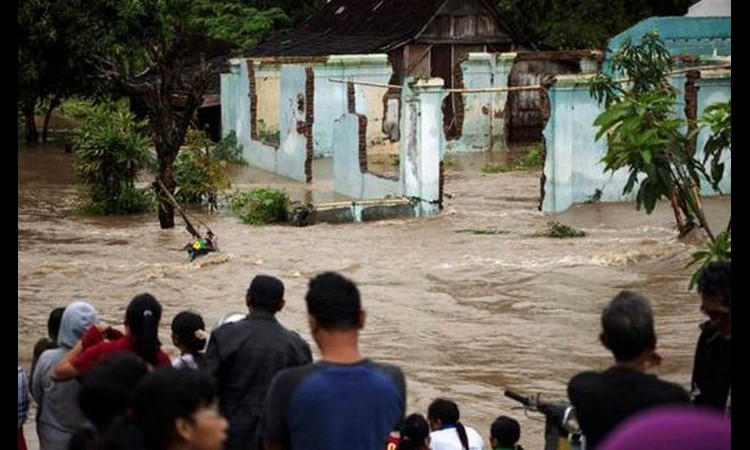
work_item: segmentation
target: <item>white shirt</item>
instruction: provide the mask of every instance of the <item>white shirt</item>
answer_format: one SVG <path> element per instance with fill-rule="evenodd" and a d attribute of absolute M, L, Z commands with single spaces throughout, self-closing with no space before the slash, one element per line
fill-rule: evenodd
<path fill-rule="evenodd" d="M 461 443 L 458 434 L 457 429 L 453 427 L 435 431 L 430 433 L 430 450 L 462 450 Z M 482 437 L 475 429 L 465 426 L 466 433 L 470 450 L 483 450 L 485 449 Z"/>

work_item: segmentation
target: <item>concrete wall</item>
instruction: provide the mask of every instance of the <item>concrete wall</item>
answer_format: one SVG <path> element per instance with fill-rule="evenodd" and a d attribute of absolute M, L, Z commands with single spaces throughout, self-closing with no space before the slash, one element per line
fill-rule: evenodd
<path fill-rule="evenodd" d="M 354 56 L 286 62 L 279 65 L 279 92 L 278 99 L 280 142 L 278 149 L 251 138 L 252 86 L 259 86 L 258 81 L 272 65 L 258 71 L 259 61 L 232 60 L 230 72 L 222 75 L 222 101 L 223 135 L 235 130 L 249 164 L 300 181 L 311 181 L 315 174 L 309 173 L 312 155 L 333 155 L 334 192 L 359 200 L 380 199 L 399 197 L 409 198 L 408 203 L 397 202 L 393 208 L 412 208 L 415 216 L 436 214 L 439 206 L 439 165 L 444 149 L 441 102 L 445 94 L 440 79 L 420 80 L 402 90 L 400 104 L 399 176 L 389 178 L 368 172 L 361 158 L 366 158 L 363 143 L 383 134 L 382 127 L 384 87 L 353 84 L 353 96 L 348 89 L 349 83 L 336 82 L 342 80 L 386 84 L 390 75 L 390 67 L 384 55 Z M 349 112 L 350 101 L 354 102 L 354 113 Z M 248 77 L 254 73 L 252 84 Z"/>
<path fill-rule="evenodd" d="M 281 69 L 281 88 L 278 100 L 280 111 L 280 144 L 277 148 L 252 139 L 250 131 L 251 117 L 250 98 L 248 90 L 249 82 L 247 63 L 245 60 L 235 59 L 230 62 L 230 72 L 221 75 L 221 97 L 223 129 L 221 135 L 227 135 L 234 129 L 239 143 L 243 146 L 244 158 L 253 166 L 301 181 L 305 181 L 305 165 L 306 157 L 305 150 L 306 138 L 296 124 L 299 122 L 305 123 L 305 88 L 306 76 L 304 67 L 296 66 L 286 66 Z M 298 108 L 301 100 L 303 109 Z"/>
<path fill-rule="evenodd" d="M 257 95 L 257 117 L 259 128 L 261 120 L 268 132 L 279 131 L 281 113 L 280 109 L 279 98 L 281 90 L 281 76 L 280 71 L 281 65 L 275 62 L 271 63 L 260 62 L 255 64 L 255 83 Z"/>
<path fill-rule="evenodd" d="M 506 148 L 504 112 L 508 95 L 507 92 L 489 92 L 485 93 L 463 93 L 464 116 L 461 138 L 446 142 L 446 149 L 449 153 L 454 152 L 473 152 L 491 150 L 500 150 Z M 469 89 L 494 88 L 507 88 L 511 68 L 515 57 L 514 53 L 493 54 L 487 53 L 469 53 L 468 58 L 460 64 L 463 75 L 464 88 Z"/>
<path fill-rule="evenodd" d="M 313 147 L 315 156 L 330 156 L 333 152 L 334 141 L 338 138 L 334 133 L 334 122 L 348 111 L 347 84 L 331 81 L 331 79 L 353 81 L 360 81 L 379 84 L 388 84 L 392 71 L 385 54 L 375 54 L 373 55 L 349 55 L 329 56 L 326 63 L 312 65 L 315 76 L 315 97 L 314 104 L 316 113 L 313 128 Z M 383 98 L 386 88 L 354 84 L 356 112 L 368 117 L 367 135 L 370 140 L 386 136 L 382 131 L 382 123 L 384 111 Z"/>
<path fill-rule="evenodd" d="M 606 151 L 606 139 L 593 140 L 598 130 L 592 123 L 603 110 L 588 94 L 587 76 L 568 75 L 557 77 L 557 82 L 549 91 L 551 106 L 551 116 L 544 133 L 546 142 L 545 183 L 545 196 L 542 209 L 549 212 L 563 211 L 575 203 L 587 201 L 597 188 L 602 190 L 602 201 L 634 200 L 635 191 L 627 198 L 621 194 L 628 175 L 626 170 L 622 169 L 614 173 L 604 172 L 604 165 L 600 162 Z M 728 100 L 731 96 L 731 70 L 717 73 L 705 71 L 699 81 L 698 110 L 699 118 L 704 109 L 711 104 Z M 679 90 L 675 113 L 678 117 L 684 117 L 684 75 L 677 75 L 672 78 L 672 84 Z M 724 193 L 731 193 L 731 162 L 728 151 L 724 178 L 721 187 Z M 697 157 L 702 159 L 702 149 L 710 132 L 704 130 L 700 133 L 697 143 Z M 705 182 L 702 186 L 703 195 L 715 194 Z"/>

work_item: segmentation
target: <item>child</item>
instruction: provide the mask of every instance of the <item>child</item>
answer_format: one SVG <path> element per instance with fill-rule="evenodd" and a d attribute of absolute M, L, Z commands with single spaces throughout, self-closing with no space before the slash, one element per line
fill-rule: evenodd
<path fill-rule="evenodd" d="M 520 425 L 515 419 L 505 416 L 499 416 L 492 424 L 490 430 L 490 445 L 493 450 L 523 450 L 521 446 L 517 444 L 520 438 Z"/>
<path fill-rule="evenodd" d="M 205 324 L 203 319 L 199 314 L 189 311 L 184 311 L 177 314 L 173 319 L 171 324 L 173 344 L 180 350 L 181 355 L 172 361 L 173 367 L 180 368 L 192 368 L 197 369 L 200 361 L 202 360 L 208 334 L 205 330 Z"/>

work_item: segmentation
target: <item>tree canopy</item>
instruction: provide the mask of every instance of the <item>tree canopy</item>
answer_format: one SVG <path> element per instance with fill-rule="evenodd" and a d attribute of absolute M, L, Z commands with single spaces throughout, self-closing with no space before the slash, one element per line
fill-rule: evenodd
<path fill-rule="evenodd" d="M 621 32 L 643 19 L 654 16 L 684 15 L 694 0 L 613 0 L 609 1 L 595 0 L 498 0 L 498 4 L 506 19 L 521 37 L 528 42 L 559 49 L 603 49 L 608 39 Z"/>

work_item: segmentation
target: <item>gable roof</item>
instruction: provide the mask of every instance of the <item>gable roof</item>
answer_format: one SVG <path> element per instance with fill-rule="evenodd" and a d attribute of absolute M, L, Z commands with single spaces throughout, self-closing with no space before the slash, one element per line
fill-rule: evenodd
<path fill-rule="evenodd" d="M 408 42 L 417 36 L 430 22 L 448 0 L 330 0 L 321 7 L 316 14 L 295 30 L 270 36 L 255 47 L 247 51 L 243 54 L 250 57 L 271 56 L 318 56 L 338 54 L 361 54 L 386 52 Z M 497 22 L 512 36 L 511 30 L 502 22 L 497 6 L 491 0 L 476 0 L 480 5 L 484 6 Z"/>

